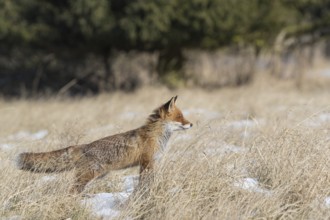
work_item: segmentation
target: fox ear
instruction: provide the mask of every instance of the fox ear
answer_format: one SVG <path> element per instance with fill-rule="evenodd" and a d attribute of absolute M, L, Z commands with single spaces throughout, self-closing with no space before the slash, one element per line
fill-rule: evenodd
<path fill-rule="evenodd" d="M 164 109 L 168 112 L 170 112 L 173 108 L 175 104 L 175 102 L 177 98 L 177 96 L 173 97 L 167 102 L 163 105 Z"/>
<path fill-rule="evenodd" d="M 174 98 L 174 102 L 175 104 L 178 97 L 178 95 L 174 96 L 176 97 L 172 97 Z"/>

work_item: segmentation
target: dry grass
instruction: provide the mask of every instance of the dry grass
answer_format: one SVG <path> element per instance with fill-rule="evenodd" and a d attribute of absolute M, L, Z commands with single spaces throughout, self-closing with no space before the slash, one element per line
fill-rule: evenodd
<path fill-rule="evenodd" d="M 298 92 L 291 82 L 277 83 L 257 79 L 253 85 L 236 89 L 226 89 L 209 92 L 198 90 L 185 90 L 169 91 L 165 89 L 145 88 L 134 94 L 124 94 L 118 93 L 74 100 L 57 99 L 33 101 L 20 100 L 14 101 L 0 101 L 0 170 L 0 212 L 1 220 L 18 215 L 22 219 L 94 219 L 93 213 L 81 205 L 81 196 L 68 195 L 68 187 L 72 180 L 72 172 L 53 175 L 33 174 L 17 170 L 13 164 L 16 153 L 24 151 L 46 151 L 63 147 L 72 144 L 88 142 L 107 135 L 131 129 L 141 125 L 152 110 L 173 95 L 179 94 L 178 106 L 185 110 L 186 117 L 195 124 L 191 130 L 175 134 L 169 144 L 169 150 L 158 164 L 151 186 L 147 191 L 140 191 L 123 210 L 119 218 L 170 219 L 326 219 L 330 217 L 330 207 L 325 204 L 326 197 L 330 195 L 329 173 L 330 137 L 330 94 L 328 88 L 316 89 L 310 84 Z M 126 171 L 112 172 L 106 177 L 90 184 L 87 193 L 119 191 L 121 176 L 136 173 L 136 168 Z M 36 132 L 43 129 L 48 130 L 49 134 L 41 140 L 32 140 L 27 137 L 14 138 L 10 135 L 23 131 Z"/>

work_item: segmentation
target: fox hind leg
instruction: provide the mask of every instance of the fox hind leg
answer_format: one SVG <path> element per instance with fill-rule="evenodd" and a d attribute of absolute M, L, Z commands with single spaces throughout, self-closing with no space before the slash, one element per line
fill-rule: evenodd
<path fill-rule="evenodd" d="M 104 175 L 105 171 L 106 170 L 100 167 L 97 168 L 93 167 L 90 166 L 90 167 L 79 169 L 76 170 L 75 177 L 75 181 L 73 186 L 70 191 L 72 193 L 81 193 L 84 189 L 87 184 L 92 180 L 100 176 Z"/>

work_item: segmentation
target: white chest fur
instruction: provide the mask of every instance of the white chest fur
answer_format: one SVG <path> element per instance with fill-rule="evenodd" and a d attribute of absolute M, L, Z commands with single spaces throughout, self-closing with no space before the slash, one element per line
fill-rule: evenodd
<path fill-rule="evenodd" d="M 154 156 L 154 160 L 159 161 L 162 157 L 166 149 L 167 144 L 170 137 L 172 133 L 172 129 L 170 127 L 166 126 L 164 126 L 163 134 L 159 137 L 157 141 L 159 146 L 157 152 L 155 152 Z"/>

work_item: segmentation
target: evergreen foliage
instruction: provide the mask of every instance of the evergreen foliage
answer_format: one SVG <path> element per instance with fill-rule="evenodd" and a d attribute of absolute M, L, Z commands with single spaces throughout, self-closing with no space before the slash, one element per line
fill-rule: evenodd
<path fill-rule="evenodd" d="M 155 1 L 141 0 L 100 0 L 96 1 L 82 0 L 68 0 L 64 1 L 50 0 L 35 0 L 31 1 L 17 0 L 1 0 L 0 5 L 0 75 L 4 78 L 12 76 L 19 71 L 19 75 L 36 74 L 36 66 L 43 62 L 48 54 L 52 54 L 57 60 L 76 60 L 82 59 L 91 54 L 100 57 L 104 62 L 106 72 L 103 80 L 111 81 L 114 76 L 111 71 L 111 57 L 118 51 L 144 51 L 159 52 L 159 57 L 157 70 L 161 78 L 166 78 L 166 74 L 179 74 L 184 62 L 183 50 L 192 48 L 209 50 L 213 50 L 223 47 L 233 46 L 238 48 L 253 47 L 256 52 L 271 47 L 281 31 L 285 31 L 287 37 L 298 38 L 303 35 L 326 36 L 330 33 L 330 3 L 325 0 L 298 0 L 286 1 L 252 0 L 248 1 L 234 0 L 192 0 L 188 1 L 172 0 L 159 0 Z M 44 69 L 44 74 L 55 74 L 59 69 L 52 70 Z M 8 59 L 16 61 L 8 64 Z M 110 84 L 109 89 L 113 88 L 114 84 Z M 0 80 L 0 84 L 6 81 Z"/>

